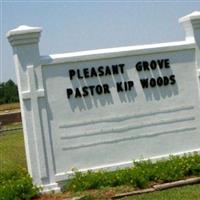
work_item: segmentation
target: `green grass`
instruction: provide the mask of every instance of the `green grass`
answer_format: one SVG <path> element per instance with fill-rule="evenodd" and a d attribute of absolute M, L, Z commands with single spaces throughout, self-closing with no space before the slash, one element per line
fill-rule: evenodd
<path fill-rule="evenodd" d="M 161 191 L 152 193 L 144 194 L 136 196 L 126 197 L 128 198 L 123 198 L 123 200 L 200 200 L 200 183 L 199 185 L 185 186 L 185 187 L 169 189 L 170 190 Z"/>
<path fill-rule="evenodd" d="M 1 133 L 0 136 L 0 200 L 15 200 L 30 199 L 38 194 L 39 190 L 34 184 L 33 186 L 32 180 L 27 171 L 26 166 L 25 153 L 23 136 L 22 129 L 20 130 L 15 130 Z M 2 129 L 9 128 L 21 127 L 21 124 L 10 124 L 12 125 L 3 126 Z"/>
<path fill-rule="evenodd" d="M 14 166 L 20 166 L 26 168 L 25 152 L 24 145 L 23 135 L 22 130 L 14 130 L 16 131 L 6 132 L 2 133 L 4 134 L 0 134 L 0 171 L 11 168 Z"/>
<path fill-rule="evenodd" d="M 3 130 L 4 129 L 10 129 L 22 127 L 22 123 L 21 122 L 17 122 L 15 123 L 4 125 L 0 128 Z M 17 132 L 15 131 L 17 130 L 12 130 L 14 131 L 9 133 Z M 10 132 L 4 132 L 4 134 L 5 134 Z"/>

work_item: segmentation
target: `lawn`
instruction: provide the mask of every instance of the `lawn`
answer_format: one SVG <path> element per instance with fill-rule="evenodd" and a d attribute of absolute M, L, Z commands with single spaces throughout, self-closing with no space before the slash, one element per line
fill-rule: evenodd
<path fill-rule="evenodd" d="M 16 130 L 14 131 L 4 132 L 0 134 L 0 170 L 2 170 L 10 168 L 17 165 L 18 166 L 26 167 L 25 153 L 23 135 L 22 130 Z M 13 124 L 12 126 L 8 126 L 5 128 L 13 128 Z"/>
<path fill-rule="evenodd" d="M 121 199 L 124 200 L 200 200 L 200 184 L 196 185 L 188 186 L 183 187 L 170 189 L 168 190 L 151 193 L 134 196 Z"/>

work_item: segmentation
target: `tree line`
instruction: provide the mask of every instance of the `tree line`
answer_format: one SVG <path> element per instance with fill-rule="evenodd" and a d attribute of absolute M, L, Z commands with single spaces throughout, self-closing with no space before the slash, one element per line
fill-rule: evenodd
<path fill-rule="evenodd" d="M 19 98 L 17 85 L 16 85 L 14 81 L 10 80 L 6 81 L 8 82 L 4 82 L 0 83 L 0 104 L 10 103 L 19 102 Z"/>

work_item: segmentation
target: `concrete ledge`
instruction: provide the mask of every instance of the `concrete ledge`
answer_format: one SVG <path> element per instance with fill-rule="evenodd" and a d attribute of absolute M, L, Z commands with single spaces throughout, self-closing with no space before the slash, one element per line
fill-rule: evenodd
<path fill-rule="evenodd" d="M 176 187 L 187 185 L 191 184 L 200 183 L 200 177 L 196 177 L 198 178 L 191 178 L 184 180 L 177 181 L 173 182 L 167 183 L 156 185 L 155 185 L 152 187 L 156 190 L 162 190 L 171 188 Z"/>

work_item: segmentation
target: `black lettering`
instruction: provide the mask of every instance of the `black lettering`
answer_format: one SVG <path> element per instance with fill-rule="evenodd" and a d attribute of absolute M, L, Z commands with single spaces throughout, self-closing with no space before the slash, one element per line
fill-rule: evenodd
<path fill-rule="evenodd" d="M 144 71 L 149 70 L 150 70 L 149 67 L 149 63 L 147 61 L 143 61 L 143 69 Z"/>
<path fill-rule="evenodd" d="M 157 80 L 157 84 L 158 86 L 162 86 L 163 84 L 163 78 L 162 77 L 158 77 Z"/>
<path fill-rule="evenodd" d="M 106 66 L 105 71 L 105 76 L 110 75 L 112 74 L 110 69 L 109 66 Z"/>
<path fill-rule="evenodd" d="M 138 62 L 136 65 L 136 69 L 138 72 L 142 71 L 142 66 L 141 62 Z"/>
<path fill-rule="evenodd" d="M 103 89 L 101 85 L 97 85 L 96 88 L 96 93 L 100 95 L 101 93 L 102 95 Z"/>
<path fill-rule="evenodd" d="M 104 94 L 109 93 L 110 93 L 109 86 L 108 84 L 103 84 Z"/>
<path fill-rule="evenodd" d="M 150 63 L 150 67 L 153 71 L 154 70 L 157 68 L 157 64 L 155 60 L 152 60 Z"/>
<path fill-rule="evenodd" d="M 128 81 L 128 90 L 130 91 L 133 86 L 134 86 L 134 82 L 132 81 Z"/>
<path fill-rule="evenodd" d="M 94 77 L 97 77 L 97 73 L 95 68 L 93 67 L 92 66 L 90 73 L 91 73 L 90 76 L 92 77 L 96 76 Z"/>
<path fill-rule="evenodd" d="M 140 79 L 140 81 L 143 89 L 144 88 L 148 88 L 148 79 Z"/>
<path fill-rule="evenodd" d="M 170 68 L 170 60 L 169 59 L 165 59 L 165 68 Z"/>
<path fill-rule="evenodd" d="M 150 81 L 150 85 L 151 87 L 155 87 L 156 85 L 156 80 L 153 78 L 151 78 Z"/>
<path fill-rule="evenodd" d="M 84 68 L 83 71 L 84 76 L 85 78 L 89 78 L 90 76 L 89 77 L 89 72 L 88 68 Z"/>
<path fill-rule="evenodd" d="M 93 97 L 94 94 L 94 90 L 95 86 L 91 85 L 93 86 L 89 86 L 90 92 Z"/>
<path fill-rule="evenodd" d="M 98 67 L 98 75 L 100 76 L 104 76 L 104 70 L 103 66 L 99 66 L 101 67 Z"/>
<path fill-rule="evenodd" d="M 124 83 L 124 90 L 127 91 L 128 86 L 126 80 Z"/>
<path fill-rule="evenodd" d="M 75 98 L 80 97 L 82 97 L 81 94 L 80 90 L 78 89 L 80 88 L 76 88 L 75 91 Z"/>
<path fill-rule="evenodd" d="M 112 65 L 112 70 L 113 74 L 119 74 L 118 65 Z"/>
<path fill-rule="evenodd" d="M 89 87 L 85 86 L 82 88 L 83 93 L 82 96 L 84 96 L 84 97 L 89 95 L 88 88 Z"/>
<path fill-rule="evenodd" d="M 163 59 L 161 60 L 157 60 L 157 63 L 160 69 L 163 69 L 164 67 L 164 60 Z"/>
<path fill-rule="evenodd" d="M 121 70 L 121 74 L 125 73 L 124 72 L 124 68 L 125 64 L 119 64 L 120 70 Z"/>
<path fill-rule="evenodd" d="M 123 92 L 122 82 L 117 82 L 116 84 L 117 88 L 117 92 Z"/>
<path fill-rule="evenodd" d="M 71 81 L 73 78 L 74 75 L 75 77 L 75 70 L 71 69 L 69 71 L 69 76 Z"/>
<path fill-rule="evenodd" d="M 162 77 L 164 78 L 164 86 L 168 85 L 169 83 L 169 78 L 166 76 Z"/>
<path fill-rule="evenodd" d="M 68 100 L 70 98 L 73 93 L 73 90 L 71 88 L 67 88 L 66 91 Z"/>
<path fill-rule="evenodd" d="M 170 84 L 173 85 L 176 83 L 175 75 L 171 75 L 170 78 L 170 82 L 171 80 Z"/>
<path fill-rule="evenodd" d="M 77 72 L 77 76 L 79 79 L 83 79 L 83 76 L 81 76 L 80 71 L 78 68 Z"/>

